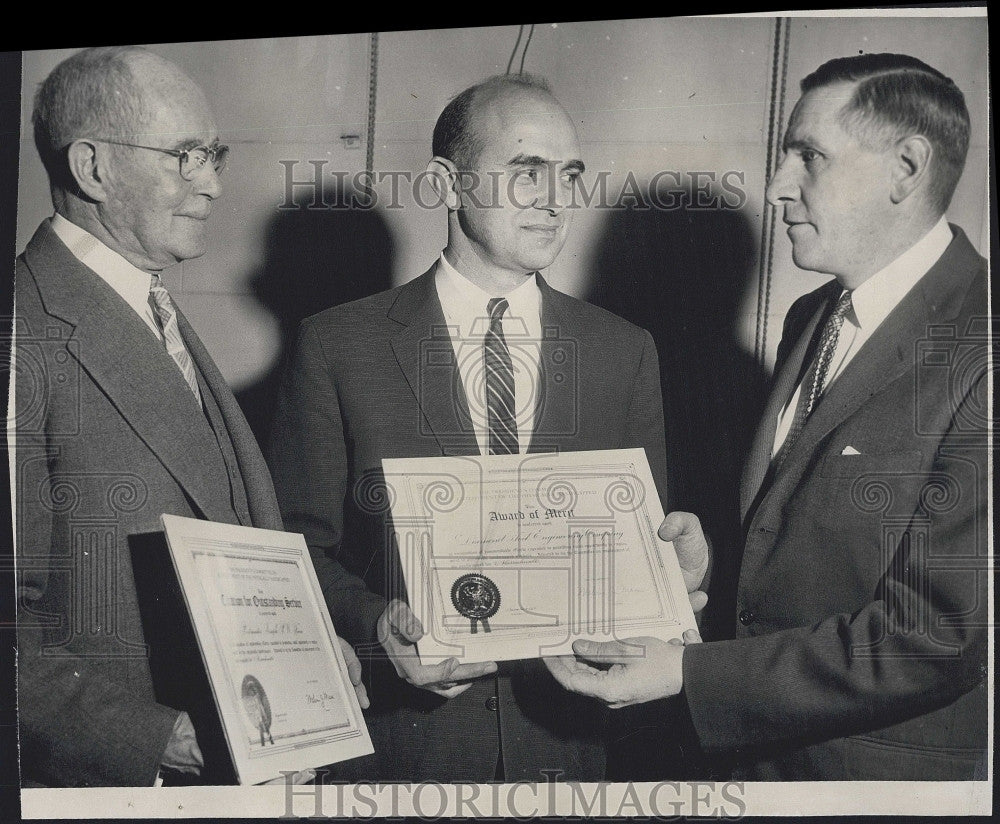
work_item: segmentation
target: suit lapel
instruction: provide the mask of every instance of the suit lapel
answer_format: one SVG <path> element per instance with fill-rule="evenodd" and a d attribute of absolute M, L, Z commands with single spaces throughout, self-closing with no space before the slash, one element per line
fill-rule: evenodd
<path fill-rule="evenodd" d="M 958 307 L 955 297 L 967 293 L 981 260 L 961 230 L 953 226 L 955 237 L 944 254 L 893 310 L 861 348 L 826 392 L 808 419 L 765 494 L 783 494 L 788 478 L 797 478 L 821 441 L 837 426 L 857 411 L 870 397 L 915 367 L 915 342 L 926 336 L 931 323 L 944 323 L 953 318 Z M 788 368 L 798 360 L 799 367 L 816 326 L 829 307 L 825 301 L 801 337 L 780 378 L 783 383 L 789 380 Z M 777 385 L 768 405 L 783 402 L 791 388 Z M 757 437 L 773 436 L 777 418 L 765 420 Z M 797 370 L 791 377 L 793 389 Z"/>
<path fill-rule="evenodd" d="M 581 359 L 580 348 L 584 343 L 587 330 L 581 328 L 576 313 L 567 310 L 567 298 L 547 284 L 541 274 L 535 274 L 541 294 L 541 314 L 542 336 L 540 347 L 539 383 L 536 394 L 537 399 L 532 436 L 527 452 L 551 451 L 554 447 L 554 441 L 575 433 L 578 411 L 578 366 Z"/>
<path fill-rule="evenodd" d="M 251 525 L 268 529 L 282 529 L 282 523 L 270 475 L 261 451 L 240 407 L 217 367 L 197 335 L 178 308 L 177 313 L 179 328 L 188 350 L 217 406 L 221 415 L 225 431 L 218 434 L 220 438 L 228 438 L 231 444 L 246 497 Z"/>
<path fill-rule="evenodd" d="M 177 366 L 143 322 L 110 286 L 76 259 L 45 222 L 25 250 L 25 262 L 34 275 L 47 311 L 74 327 L 70 340 L 77 342 L 75 354 L 82 367 L 103 390 L 113 405 L 209 519 L 229 521 L 233 519 L 228 499 L 217 491 L 218 479 L 209 457 L 220 453 L 212 431 Z"/>
<path fill-rule="evenodd" d="M 423 275 L 402 287 L 387 316 L 399 326 L 390 339 L 391 348 L 421 411 L 421 434 L 432 435 L 438 442 L 443 454 L 473 455 L 479 452 L 450 336 L 434 283 L 436 265 Z"/>

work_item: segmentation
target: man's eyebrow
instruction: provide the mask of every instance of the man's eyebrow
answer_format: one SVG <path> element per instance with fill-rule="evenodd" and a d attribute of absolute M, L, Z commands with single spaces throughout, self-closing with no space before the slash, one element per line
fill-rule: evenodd
<path fill-rule="evenodd" d="M 790 138 L 786 135 L 782 143 L 782 151 L 787 152 L 790 150 L 815 149 L 823 151 L 823 147 L 818 142 L 807 135 L 799 136 L 794 136 Z"/>
<path fill-rule="evenodd" d="M 205 143 L 202 139 L 193 137 L 180 140 L 174 144 L 173 149 L 180 151 L 186 151 L 201 146 L 212 146 L 220 141 L 217 137 L 207 143 Z"/>
<path fill-rule="evenodd" d="M 537 155 L 528 155 L 521 153 L 510 159 L 506 165 L 510 166 L 541 167 L 552 164 L 558 166 L 560 161 L 552 161 Z M 564 165 L 564 170 L 583 172 L 585 168 L 583 161 L 578 159 L 568 160 Z"/>

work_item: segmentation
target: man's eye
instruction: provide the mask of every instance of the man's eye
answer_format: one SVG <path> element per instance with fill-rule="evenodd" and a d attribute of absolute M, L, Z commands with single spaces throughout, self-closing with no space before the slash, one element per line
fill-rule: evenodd
<path fill-rule="evenodd" d="M 569 187 L 572 187 L 576 185 L 580 179 L 580 172 L 567 172 L 562 175 L 563 184 Z"/>
<path fill-rule="evenodd" d="M 517 180 L 520 182 L 536 184 L 539 177 L 538 169 L 523 169 L 517 173 Z"/>
<path fill-rule="evenodd" d="M 803 162 L 809 164 L 816 160 L 820 157 L 819 153 L 813 150 L 805 150 L 801 151 L 800 156 L 802 158 Z"/>

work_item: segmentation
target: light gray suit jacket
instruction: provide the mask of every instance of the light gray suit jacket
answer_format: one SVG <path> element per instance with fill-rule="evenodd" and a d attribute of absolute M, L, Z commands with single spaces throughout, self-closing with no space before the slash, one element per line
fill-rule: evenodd
<path fill-rule="evenodd" d="M 137 315 L 113 289 L 74 257 L 45 221 L 16 263 L 16 503 L 19 694 L 22 783 L 58 786 L 151 785 L 179 710 L 188 710 L 197 725 L 213 723 L 213 711 L 191 687 L 201 668 L 182 613 L 176 625 L 163 626 L 160 608 L 177 600 L 176 581 L 142 536 L 161 532 L 161 513 L 280 529 L 281 521 L 267 467 L 232 393 L 181 312 L 178 323 L 198 373 L 206 411 L 200 410 L 175 363 Z M 186 655 L 173 651 L 161 660 L 150 635 L 180 641 Z M 206 760 L 215 755 L 205 726 Z"/>

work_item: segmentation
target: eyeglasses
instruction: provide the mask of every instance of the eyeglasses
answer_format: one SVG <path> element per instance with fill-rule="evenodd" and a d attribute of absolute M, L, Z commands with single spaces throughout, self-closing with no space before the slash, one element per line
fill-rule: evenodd
<path fill-rule="evenodd" d="M 122 142 L 108 139 L 94 138 L 89 139 L 114 145 L 151 150 L 170 155 L 179 159 L 179 173 L 183 179 L 190 181 L 211 162 L 216 174 L 221 174 L 225 169 L 229 153 L 229 146 L 217 143 L 212 146 L 199 146 L 183 150 L 169 149 Z"/>

